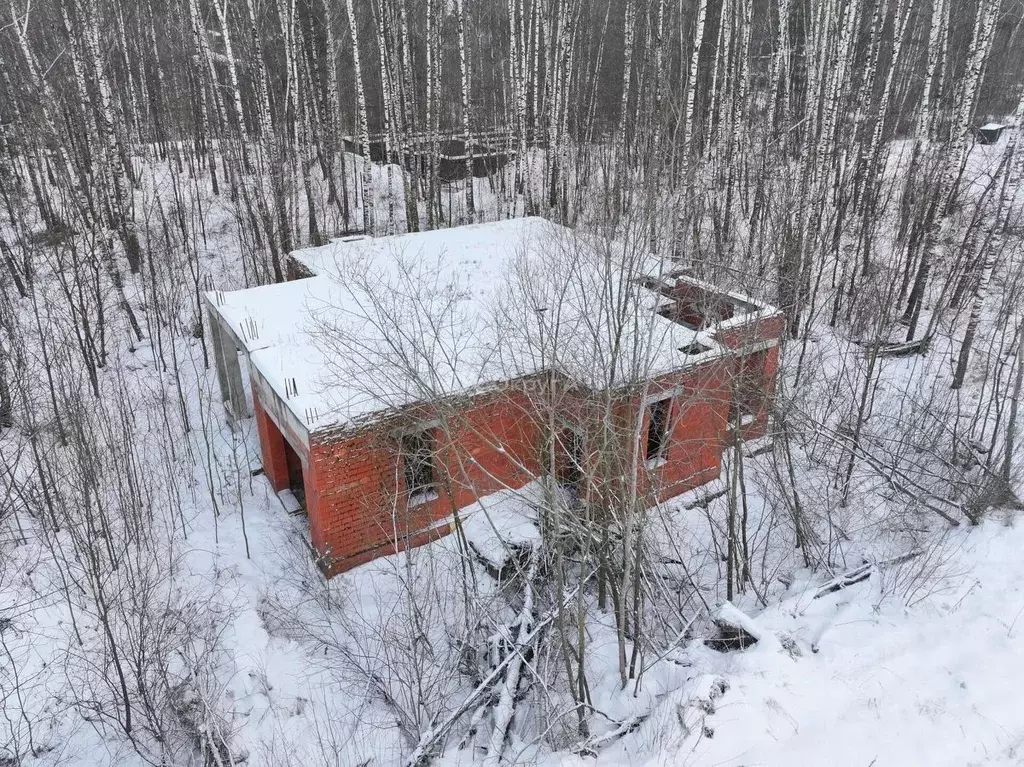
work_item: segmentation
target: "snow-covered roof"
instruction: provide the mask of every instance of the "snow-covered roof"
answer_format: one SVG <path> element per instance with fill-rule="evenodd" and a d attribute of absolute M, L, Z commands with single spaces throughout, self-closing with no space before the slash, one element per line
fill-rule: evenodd
<path fill-rule="evenodd" d="M 998 130 L 1003 129 L 1008 126 L 1003 124 L 991 122 L 981 126 L 980 130 Z"/>
<path fill-rule="evenodd" d="M 291 254 L 317 276 L 284 283 L 231 292 L 207 294 L 211 304 L 238 337 L 252 365 L 308 432 L 357 423 L 378 413 L 415 402 L 478 390 L 551 369 L 592 388 L 617 388 L 729 352 L 715 340 L 715 327 L 695 330 L 657 313 L 670 299 L 639 284 L 645 275 L 668 285 L 673 263 L 652 257 L 643 249 L 593 238 L 539 218 L 526 218 L 380 238 L 348 238 Z M 735 294 L 737 308 L 749 317 L 776 311 Z M 708 350 L 697 356 L 691 353 L 695 342 Z"/>

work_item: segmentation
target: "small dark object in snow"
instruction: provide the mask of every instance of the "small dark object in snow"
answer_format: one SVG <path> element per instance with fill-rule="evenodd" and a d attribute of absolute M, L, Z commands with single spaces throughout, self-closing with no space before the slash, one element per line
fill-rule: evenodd
<path fill-rule="evenodd" d="M 722 622 L 716 621 L 717 636 L 705 640 L 705 645 L 711 649 L 722 653 L 736 650 L 742 650 L 754 645 L 758 640 L 752 635 L 741 627 L 729 625 Z"/>
<path fill-rule="evenodd" d="M 11 619 L 7 617 L 0 617 L 0 633 L 4 632 L 12 627 L 13 623 Z"/>
<path fill-rule="evenodd" d="M 705 724 L 703 727 L 703 735 L 705 738 L 712 739 L 715 733 L 714 729 L 710 726 Z"/>
<path fill-rule="evenodd" d="M 728 488 L 722 488 L 716 491 L 695 499 L 693 501 L 684 504 L 684 509 L 689 510 L 696 508 L 707 508 L 713 500 L 724 496 L 728 492 Z M 727 561 L 727 557 L 723 557 L 723 561 Z"/>
<path fill-rule="evenodd" d="M 927 353 L 930 343 L 930 337 L 926 336 L 910 342 L 871 341 L 857 340 L 853 342 L 865 349 L 865 353 L 870 353 L 873 347 L 878 357 L 904 357 L 919 354 L 923 355 Z"/>
<path fill-rule="evenodd" d="M 259 467 L 251 470 L 250 475 L 254 477 L 263 475 L 265 470 L 261 467 Z"/>
<path fill-rule="evenodd" d="M 975 135 L 979 144 L 992 145 L 997 143 L 1007 126 L 997 123 L 988 123 L 982 126 L 974 128 Z"/>
<path fill-rule="evenodd" d="M 64 226 L 58 226 L 53 228 L 47 228 L 30 233 L 28 239 L 31 244 L 44 247 L 53 247 L 62 243 L 75 233 L 71 228 Z"/>
<path fill-rule="evenodd" d="M 690 343 L 679 348 L 679 350 L 688 356 L 696 356 L 704 353 L 710 350 L 710 347 L 695 341 Z"/>

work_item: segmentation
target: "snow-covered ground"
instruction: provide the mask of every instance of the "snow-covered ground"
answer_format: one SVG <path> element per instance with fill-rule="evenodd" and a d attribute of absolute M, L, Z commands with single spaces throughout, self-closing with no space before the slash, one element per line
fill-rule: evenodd
<path fill-rule="evenodd" d="M 722 653 L 683 633 L 646 659 L 642 685 L 620 685 L 614 615 L 588 606 L 586 673 L 595 706 L 590 756 L 572 752 L 579 740 L 570 721 L 545 718 L 541 695 L 524 703 L 523 725 L 505 752 L 509 762 L 551 765 L 641 764 L 814 766 L 1009 765 L 1024 764 L 1024 526 L 1015 513 L 1000 510 L 978 527 L 948 530 L 941 520 L 890 489 L 880 475 L 857 462 L 849 505 L 838 507 L 836 479 L 810 464 L 819 438 L 795 446 L 798 480 L 809 516 L 826 513 L 846 537 L 826 544 L 837 549 L 835 573 L 802 571 L 787 531 L 765 523 L 772 454 L 749 459 L 751 523 L 757 587 L 736 601 L 763 639 L 745 650 Z M 151 537 L 155 563 L 168 575 L 160 596 L 204 638 L 207 701 L 237 761 L 252 765 L 399 765 L 432 721 L 463 701 L 475 686 L 452 639 L 483 614 L 507 617 L 516 600 L 477 563 L 466 564 L 454 535 L 410 553 L 380 559 L 325 583 L 310 560 L 305 519 L 288 515 L 264 478 L 250 474 L 260 462 L 252 421 L 232 435 L 215 400 L 213 372 L 204 369 L 199 341 L 179 331 L 160 353 L 149 340 L 129 351 L 118 345 L 100 376 L 111 418 L 118 377 L 127 379 L 140 454 L 147 455 L 156 509 Z M 0 568 L 0 763 L 17 750 L 24 765 L 143 765 L 117 728 L 82 709 L 83 696 L 111 700 L 108 689 L 90 689 L 101 642 L 89 599 L 77 592 L 69 606 L 59 559 L 32 516 L 22 512 L 5 533 Z M 971 371 L 965 389 L 953 395 L 948 384 L 959 317 L 940 324 L 929 356 L 884 361 L 868 441 L 888 436 L 894 418 L 920 418 L 925 409 L 958 413 L 971 429 L 987 430 L 986 385 Z M 724 601 L 719 549 L 726 499 L 713 500 L 706 511 L 681 498 L 654 513 L 655 545 L 666 559 L 664 579 L 680 578 L 679 561 L 713 610 Z M 467 515 L 466 536 L 486 560 L 500 562 L 509 544 L 527 544 L 537 538 L 528 492 L 491 498 Z M 858 357 L 847 339 L 814 330 L 806 376 L 819 378 L 823 396 L 813 417 L 832 424 L 858 384 Z M 206 201 L 210 238 L 200 255 L 203 274 L 219 289 L 243 287 L 226 200 Z M 0 437 L 0 451 L 22 478 L 32 470 L 26 436 L 13 430 Z M 1001 329 L 988 322 L 979 330 L 976 359 L 1009 359 Z M 863 568 L 864 580 L 817 597 L 823 583 L 861 566 L 863 556 L 880 563 Z M 435 765 L 469 764 L 480 755 L 452 739 Z M 191 428 L 185 435 L 176 412 L 179 383 Z M 491 203 L 486 218 L 498 217 L 496 197 L 481 184 L 477 199 Z M 644 719 L 621 738 L 610 737 L 614 724 Z M 179 306 L 181 326 L 193 319 L 187 294 Z M 692 613 L 690 603 L 676 617 L 681 630 Z M 465 598 L 466 579 L 476 583 L 472 601 Z M 0 475 L 0 490 L 16 475 Z M 913 451 L 894 443 L 892 454 Z M 1012 365 L 1001 365 L 1004 384 Z"/>
<path fill-rule="evenodd" d="M 1008 513 L 981 526 L 943 534 L 912 560 L 872 567 L 868 579 L 818 597 L 824 579 L 801 572 L 772 605 L 753 618 L 768 635 L 753 647 L 721 654 L 698 642 L 681 645 L 650 667 L 639 695 L 619 690 L 611 616 L 592 625 L 592 684 L 599 708 L 615 719 L 652 712 L 641 727 L 600 753 L 596 764 L 775 765 L 892 765 L 1020 765 L 1024 757 L 1024 524 Z M 236 608 L 224 637 L 233 670 L 224 693 L 233 712 L 236 743 L 252 744 L 251 764 L 321 764 L 332 755 L 338 764 L 397 764 L 407 747 L 389 713 L 364 680 L 343 671 L 335 648 L 316 643 L 317 630 L 346 642 L 325 625 L 311 626 L 323 609 L 312 609 L 305 631 L 276 623 L 268 604 L 306 598 L 304 589 L 288 586 L 315 574 L 303 566 L 302 521 L 286 516 L 269 490 L 258 480 L 247 519 L 250 540 L 257 542 L 251 561 L 242 557 L 239 531 L 222 530 L 219 546 L 190 553 L 197 574 L 220 572 L 219 590 Z M 355 646 L 368 653 L 395 636 L 382 629 L 408 619 L 402 604 L 409 580 L 430 579 L 440 598 L 455 609 L 459 557 L 452 537 L 412 552 L 381 559 L 334 579 L 335 610 L 345 610 L 366 633 Z M 497 529 L 510 541 L 529 541 L 536 533 L 520 498 L 494 499 L 468 517 L 467 536 L 493 561 L 501 558 Z M 594 765 L 592 757 L 539 750 L 521 742 L 518 762 Z M 439 636 L 462 619 L 459 608 L 434 616 Z M 455 700 L 471 689 L 452 678 L 433 678 Z M 474 754 L 452 748 L 438 764 L 468 764 Z M 384 655 L 362 658 L 368 668 L 396 660 Z M 700 528 L 700 511 L 673 508 Z"/>
<path fill-rule="evenodd" d="M 703 648 L 679 653 L 695 680 L 661 700 L 653 716 L 635 733 L 601 756 L 600 764 L 774 765 L 927 766 L 1018 765 L 1024 763 L 1024 596 L 1024 526 L 1009 518 L 948 534 L 936 548 L 907 563 L 874 570 L 869 579 L 816 599 L 817 586 L 796 581 L 779 601 L 756 618 L 770 632 L 795 639 L 795 649 L 764 643 L 726 656 Z M 694 694 L 707 699 L 708 677 L 723 679 L 728 689 L 696 716 L 688 715 L 689 734 L 679 725 Z"/>

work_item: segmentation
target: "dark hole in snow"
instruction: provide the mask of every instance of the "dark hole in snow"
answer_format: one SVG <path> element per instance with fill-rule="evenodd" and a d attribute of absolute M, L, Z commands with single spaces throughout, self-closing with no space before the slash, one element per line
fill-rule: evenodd
<path fill-rule="evenodd" d="M 743 628 L 716 621 L 715 625 L 717 630 L 717 635 L 704 641 L 705 645 L 711 649 L 722 653 L 737 650 L 743 650 L 757 643 L 757 639 Z"/>
<path fill-rule="evenodd" d="M 689 356 L 694 356 L 702 354 L 710 350 L 710 347 L 695 341 L 679 348 L 680 351 Z"/>

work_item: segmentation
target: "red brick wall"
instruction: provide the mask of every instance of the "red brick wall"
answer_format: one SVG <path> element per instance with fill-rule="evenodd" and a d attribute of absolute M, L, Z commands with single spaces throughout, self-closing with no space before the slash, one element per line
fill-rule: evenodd
<path fill-rule="evenodd" d="M 780 315 L 775 315 L 754 323 L 745 324 L 715 332 L 715 339 L 720 343 L 730 348 L 739 350 L 744 346 L 751 346 L 762 341 L 781 338 L 785 328 L 785 318 Z"/>
<path fill-rule="evenodd" d="M 663 462 L 646 463 L 646 438 L 649 415 L 644 411 L 639 441 L 640 491 L 650 494 L 652 500 L 663 501 L 719 477 L 721 467 L 721 452 L 727 430 L 735 359 L 726 358 L 713 360 L 683 372 L 663 376 L 653 381 L 648 394 L 648 401 L 661 392 L 674 392 L 670 416 L 670 431 Z M 631 413 L 644 406 L 639 396 L 629 404 Z"/>
<path fill-rule="evenodd" d="M 311 538 L 326 571 L 333 575 L 382 555 L 425 543 L 451 531 L 446 522 L 456 509 L 470 505 L 480 497 L 500 489 L 521 487 L 539 474 L 543 440 L 540 420 L 524 391 L 508 390 L 468 401 L 462 407 L 442 412 L 421 409 L 415 417 L 405 414 L 355 433 L 312 435 L 308 455 L 296 444 L 302 463 Z M 712 480 L 720 475 L 722 450 L 731 442 L 729 417 L 737 374 L 745 367 L 761 381 L 760 396 L 746 403 L 759 417 L 743 430 L 748 439 L 763 433 L 778 357 L 777 346 L 748 355 L 720 358 L 653 380 L 647 395 L 674 390 L 670 435 L 662 465 L 646 467 L 641 453 L 639 487 L 653 501 L 667 499 Z M 442 418 L 446 426 L 435 430 L 437 457 L 435 461 L 439 498 L 408 508 L 395 428 Z M 254 405 L 266 474 L 276 490 L 288 487 L 288 464 L 281 429 L 257 400 Z M 617 416 L 627 435 L 643 402 L 638 394 L 619 403 Z M 562 394 L 560 406 L 571 421 L 574 406 L 584 413 L 588 406 Z M 646 444 L 646 414 L 637 447 L 643 452 Z M 759 338 L 768 338 L 775 325 L 754 331 Z M 738 341 L 741 330 L 749 337 L 752 331 L 738 328 L 732 340 Z M 622 449 L 628 462 L 629 444 Z"/>
<path fill-rule="evenodd" d="M 254 415 L 259 435 L 264 472 L 276 492 L 289 487 L 289 472 L 284 439 L 280 430 L 261 404 L 260 400 L 254 389 L 253 399 Z"/>
<path fill-rule="evenodd" d="M 405 538 L 412 536 L 414 546 L 450 532 L 446 523 L 456 509 L 470 505 L 480 497 L 500 489 L 522 487 L 539 473 L 539 432 L 524 394 L 505 392 L 472 402 L 467 408 L 445 414 L 420 412 L 413 421 L 427 421 L 444 414 L 445 427 L 434 428 L 437 450 L 435 464 L 438 498 L 408 507 L 397 438 L 391 434 L 397 424 L 393 420 L 354 435 L 315 440 L 311 447 L 311 475 L 306 479 L 307 502 L 313 546 L 325 557 L 326 570 L 334 574 L 380 555 L 396 551 L 396 532 L 400 549 Z"/>
<path fill-rule="evenodd" d="M 663 501 L 717 478 L 720 474 L 722 453 L 732 442 L 731 408 L 734 396 L 740 397 L 741 412 L 754 416 L 742 429 L 743 438 L 749 440 L 765 436 L 771 408 L 779 350 L 777 345 L 749 354 L 717 359 L 683 372 L 667 375 L 652 382 L 648 398 L 661 391 L 682 390 L 673 396 L 670 435 L 663 462 L 648 466 L 644 462 L 648 416 L 644 414 L 639 444 L 642 479 L 640 486 L 658 500 Z M 767 340 L 775 329 L 781 332 L 782 325 L 769 320 L 762 329 L 755 331 L 759 340 Z M 641 404 L 638 396 L 631 404 L 629 412 L 634 413 Z"/>

